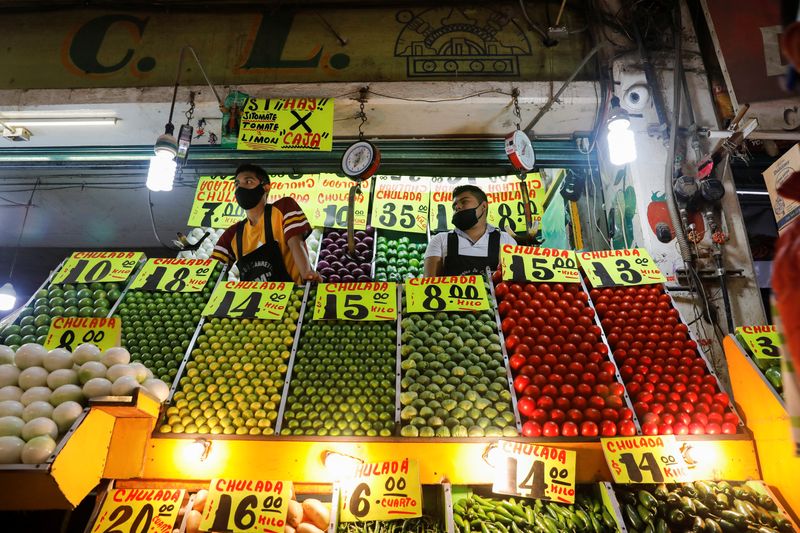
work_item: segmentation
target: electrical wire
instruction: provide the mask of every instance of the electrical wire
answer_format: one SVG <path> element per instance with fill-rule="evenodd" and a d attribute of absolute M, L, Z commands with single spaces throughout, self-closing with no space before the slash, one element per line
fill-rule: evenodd
<path fill-rule="evenodd" d="M 528 14 L 523 0 L 519 0 L 520 9 L 522 13 L 530 28 L 538 33 L 542 37 L 542 41 L 545 46 L 551 46 L 553 42 L 549 37 L 546 32 L 533 23 Z"/>
<path fill-rule="evenodd" d="M 511 97 L 513 93 L 510 93 L 495 89 L 490 89 L 459 97 L 438 99 L 416 99 L 384 94 L 370 90 L 370 94 L 382 97 L 396 100 L 412 102 L 433 103 L 460 101 L 488 94 L 498 94 Z"/>
<path fill-rule="evenodd" d="M 25 206 L 25 212 L 20 230 L 14 251 L 14 253 L 9 271 L 8 279 L 11 280 L 17 260 L 20 246 L 22 241 L 26 224 L 33 198 L 36 192 L 36 187 L 39 182 L 38 177 L 30 196 L 28 202 Z"/>
<path fill-rule="evenodd" d="M 164 247 L 171 250 L 176 251 L 182 251 L 171 244 L 168 244 L 161 240 L 156 228 L 152 198 L 152 191 L 148 190 L 148 202 L 149 210 L 151 225 L 154 235 L 158 242 Z"/>
<path fill-rule="evenodd" d="M 596 215 L 597 197 L 597 191 L 594 179 L 592 167 L 593 166 L 588 151 L 586 155 L 590 177 L 588 181 L 591 182 L 593 192 L 590 197 L 592 201 L 591 208 L 590 206 L 592 220 L 598 233 L 610 249 L 614 249 L 612 243 L 606 238 L 598 224 Z M 589 196 L 587 189 L 587 196 Z"/>

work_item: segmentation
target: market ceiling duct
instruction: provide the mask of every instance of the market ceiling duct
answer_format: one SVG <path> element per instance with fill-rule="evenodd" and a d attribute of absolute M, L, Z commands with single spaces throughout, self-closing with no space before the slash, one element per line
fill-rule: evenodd
<path fill-rule="evenodd" d="M 637 156 L 634 134 L 630 129 L 630 119 L 628 113 L 621 107 L 619 98 L 614 96 L 611 101 L 611 108 L 607 123 L 608 134 L 607 141 L 610 162 L 617 166 L 623 165 L 635 161 Z"/>
<path fill-rule="evenodd" d="M 220 110 L 222 110 L 223 104 L 216 90 L 206 74 L 194 49 L 190 46 L 185 46 L 181 49 L 173 92 L 168 122 L 165 126 L 165 133 L 158 137 L 154 147 L 154 154 L 150 159 L 150 163 L 146 185 L 152 191 L 170 191 L 172 188 L 178 164 L 175 157 L 179 155 L 179 143 L 174 134 L 174 126 L 172 122 L 185 52 L 190 50 L 207 84 L 211 89 L 218 103 Z M 181 146 L 180 155 L 183 162 L 187 158 L 191 136 L 191 128 L 188 124 L 181 127 Z M 188 127 L 188 137 L 185 131 Z"/>

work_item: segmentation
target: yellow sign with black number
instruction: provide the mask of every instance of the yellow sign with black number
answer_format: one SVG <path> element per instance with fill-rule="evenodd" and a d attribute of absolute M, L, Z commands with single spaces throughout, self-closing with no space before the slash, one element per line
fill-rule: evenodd
<path fill-rule="evenodd" d="M 360 321 L 365 320 L 373 321 L 388 320 L 395 320 L 397 316 L 397 284 L 392 282 L 365 282 L 361 283 L 325 283 L 317 285 L 317 289 L 313 319 L 318 320 L 324 320 L 335 319 Z"/>
<path fill-rule="evenodd" d="M 346 229 L 350 190 L 355 183 L 351 180 L 334 174 L 320 174 L 317 183 L 318 187 L 309 197 L 308 205 L 303 207 L 310 224 L 315 227 Z M 360 183 L 360 192 L 356 193 L 354 203 L 354 228 L 358 230 L 364 230 L 367 224 L 371 194 L 371 180 L 366 180 Z"/>
<path fill-rule="evenodd" d="M 101 533 L 109 531 L 145 533 L 161 533 L 165 531 L 172 531 L 179 513 L 184 496 L 185 491 L 181 489 L 139 488 L 137 489 L 113 489 L 108 492 L 91 530 L 92 533 Z"/>
<path fill-rule="evenodd" d="M 201 176 L 196 187 L 192 206 L 187 224 L 194 227 L 207 227 L 221 229 L 227 228 L 239 221 L 244 219 L 246 215 L 244 210 L 240 208 L 236 202 L 234 193 L 236 184 L 233 176 Z"/>
<path fill-rule="evenodd" d="M 291 497 L 292 486 L 291 481 L 228 479 L 212 479 L 200 526 L 200 531 L 225 531 L 237 533 L 283 533 L 286 522 L 289 501 Z"/>
<path fill-rule="evenodd" d="M 579 261 L 593 287 L 633 286 L 637 285 L 665 283 L 666 279 L 646 249 L 642 248 L 583 252 L 577 252 Z"/>
<path fill-rule="evenodd" d="M 515 495 L 536 499 L 550 500 L 568 504 L 575 502 L 576 451 L 528 443 L 499 440 L 497 444 L 498 453 L 495 457 L 495 477 L 492 491 L 496 493 Z"/>
<path fill-rule="evenodd" d="M 488 185 L 479 185 L 487 195 L 489 203 L 487 222 L 503 230 L 510 230 L 515 233 L 526 233 L 526 226 L 525 207 L 521 191 L 520 180 L 515 176 L 501 176 L 489 179 Z M 528 192 L 531 215 L 531 222 L 541 222 L 543 213 L 544 191 L 542 181 L 538 173 L 527 174 L 526 181 Z"/>
<path fill-rule="evenodd" d="M 580 282 L 580 274 L 575 253 L 570 250 L 563 250 L 546 248 L 509 245 L 502 245 L 500 258 L 502 270 L 502 276 L 504 280 L 568 283 L 575 283 Z"/>
<path fill-rule="evenodd" d="M 91 343 L 95 345 L 102 351 L 120 345 L 121 335 L 121 319 L 113 317 L 109 318 L 103 317 L 54 317 L 51 321 L 50 327 L 43 347 L 48 350 L 59 348 L 64 348 L 71 352 L 79 345 L 85 343 Z"/>
<path fill-rule="evenodd" d="M 51 283 L 56 284 L 65 283 L 69 284 L 78 283 L 98 283 L 115 282 L 122 283 L 127 280 L 144 254 L 140 252 L 101 252 L 74 252 L 65 261 L 61 268 L 54 277 Z"/>
<path fill-rule="evenodd" d="M 271 175 L 268 199 L 268 203 L 274 203 L 278 200 L 285 197 L 293 198 L 305 211 L 320 179 L 319 174 L 307 174 L 305 175 Z"/>
<path fill-rule="evenodd" d="M 147 261 L 131 284 L 129 289 L 140 289 L 146 291 L 181 292 L 200 292 L 209 280 L 217 261 L 210 259 L 162 258 L 154 258 Z"/>
<path fill-rule="evenodd" d="M 372 227 L 411 233 L 426 233 L 428 224 L 428 212 L 430 192 L 427 178 L 402 176 L 378 176 L 376 180 L 372 211 Z"/>
<path fill-rule="evenodd" d="M 353 478 L 342 484 L 339 518 L 341 522 L 370 521 L 383 521 L 413 518 L 422 516 L 422 497 L 418 461 L 405 458 L 395 460 L 362 464 Z"/>
<path fill-rule="evenodd" d="M 242 111 L 237 138 L 237 150 L 318 151 L 332 151 L 334 100 L 329 98 L 283 98 L 261 99 L 249 98 L 245 101 Z"/>
<path fill-rule="evenodd" d="M 290 282 L 244 282 L 229 281 L 217 285 L 202 313 L 203 316 L 225 317 L 232 318 L 255 318 L 267 320 L 277 320 L 282 318 L 291 294 L 294 284 Z"/>
<path fill-rule="evenodd" d="M 484 278 L 477 275 L 462 275 L 460 276 L 450 276 L 426 278 L 412 278 L 406 281 L 405 285 L 406 305 L 406 312 L 415 313 L 427 313 L 443 311 L 478 311 L 490 309 Z"/>
<path fill-rule="evenodd" d="M 694 480 L 680 450 L 674 435 L 648 436 L 640 436 L 601 438 L 601 445 L 607 465 L 611 471 L 614 482 L 634 484 L 639 483 L 669 483 L 688 482 Z"/>
<path fill-rule="evenodd" d="M 759 359 L 779 359 L 781 355 L 780 348 L 782 344 L 781 337 L 775 325 L 767 325 L 765 326 L 745 326 L 736 328 L 736 333 L 740 334 L 755 357 Z"/>

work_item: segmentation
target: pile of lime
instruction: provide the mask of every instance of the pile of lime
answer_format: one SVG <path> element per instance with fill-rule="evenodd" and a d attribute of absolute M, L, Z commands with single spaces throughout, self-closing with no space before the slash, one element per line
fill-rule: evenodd
<path fill-rule="evenodd" d="M 245 435 L 273 435 L 277 416 L 303 295 L 303 289 L 294 289 L 282 320 L 207 318 L 191 351 L 191 355 L 166 414 L 166 419 L 158 430 L 162 433 Z"/>
<path fill-rule="evenodd" d="M 159 378 L 171 384 L 177 374 L 178 368 L 188 348 L 193 334 L 200 320 L 202 311 L 206 304 L 222 269 L 221 265 L 217 263 L 208 281 L 200 292 L 150 292 L 137 289 L 129 290 L 117 309 L 119 315 L 122 319 L 122 345 L 131 353 L 131 360 L 141 362 Z"/>
<path fill-rule="evenodd" d="M 308 304 L 291 377 L 290 390 L 281 430 L 281 435 L 338 436 L 392 436 L 395 425 L 396 321 L 312 321 L 313 307 Z M 308 300 L 314 302 L 313 291 Z"/>
<path fill-rule="evenodd" d="M 427 243 L 424 235 L 405 235 L 394 232 L 381 230 L 378 235 L 376 247 L 375 272 L 375 281 L 385 281 L 401 283 L 410 278 L 421 277 L 424 269 L 424 257 Z"/>
<path fill-rule="evenodd" d="M 51 284 L 37 292 L 29 305 L 24 308 L 15 322 L 0 331 L 0 344 L 5 344 L 16 350 L 20 345 L 28 343 L 44 344 L 52 318 L 57 316 L 70 317 L 106 317 L 114 304 L 119 298 L 124 287 L 117 283 L 100 283 L 84 284 Z"/>
<path fill-rule="evenodd" d="M 516 420 L 511 402 L 512 398 L 493 311 L 470 312 L 413 313 L 405 315 L 401 323 L 402 357 L 401 403 L 402 437 L 482 437 L 517 436 Z"/>

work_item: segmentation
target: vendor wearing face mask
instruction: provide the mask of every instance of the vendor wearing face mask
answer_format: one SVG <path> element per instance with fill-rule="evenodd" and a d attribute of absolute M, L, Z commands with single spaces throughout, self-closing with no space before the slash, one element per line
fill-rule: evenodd
<path fill-rule="evenodd" d="M 212 257 L 229 265 L 236 264 L 242 281 L 285 281 L 301 284 L 307 281 L 321 281 L 321 276 L 311 268 L 305 239 L 312 229 L 302 210 L 294 199 L 287 197 L 279 199 L 270 205 L 266 202 L 270 184 L 268 175 L 264 169 L 256 165 L 246 164 L 239 167 L 235 173 L 236 186 L 235 195 L 238 205 L 246 211 L 246 219 L 235 224 L 224 232 L 215 246 Z"/>
<path fill-rule="evenodd" d="M 456 229 L 446 233 L 442 232 L 432 237 L 426 250 L 424 268 L 425 277 L 460 275 L 471 274 L 483 274 L 488 266 L 493 272 L 498 266 L 501 246 L 505 244 L 516 244 L 511 236 L 495 227 L 487 224 L 488 198 L 480 188 L 472 185 L 464 185 L 456 188 L 453 192 L 453 216 L 452 221 Z"/>

